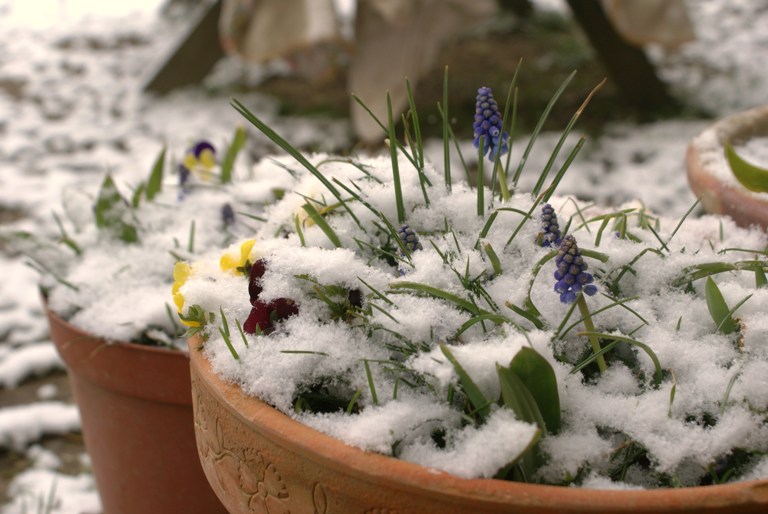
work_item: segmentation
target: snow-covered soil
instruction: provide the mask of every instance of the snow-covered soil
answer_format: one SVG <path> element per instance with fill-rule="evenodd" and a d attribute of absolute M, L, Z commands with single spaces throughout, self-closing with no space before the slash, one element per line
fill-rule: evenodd
<path fill-rule="evenodd" d="M 222 144 L 241 120 L 228 103 L 227 94 L 213 94 L 204 86 L 178 92 L 159 99 L 142 94 L 141 88 L 184 29 L 184 19 L 158 17 L 162 1 L 98 2 L 91 0 L 0 0 L 0 229 L 56 233 L 50 213 L 58 207 L 63 191 L 95 187 L 107 170 L 122 184 L 134 184 L 145 177 L 163 144 L 179 154 L 192 141 L 203 137 Z M 45 449 L 45 437 L 63 437 L 79 428 L 77 411 L 60 386 L 42 383 L 32 395 L 13 400 L 16 389 L 35 375 L 60 376 L 63 366 L 50 345 L 36 287 L 37 273 L 24 264 L 24 259 L 0 243 L 0 465 L 0 502 L 7 502 L 0 510 L 4 514 L 35 512 L 46 502 L 56 507 L 55 513 L 99 513 L 100 506 L 84 450 L 74 450 L 79 466 L 64 466 L 61 461 L 72 458 Z M 768 7 L 759 2 L 698 1 L 688 3 L 698 39 L 671 55 L 651 48 L 660 72 L 678 98 L 719 116 L 766 103 L 768 71 L 764 64 L 768 48 Z M 588 143 L 559 188 L 559 194 L 571 194 L 611 205 L 638 197 L 649 207 L 670 216 L 681 216 L 694 201 L 685 179 L 683 160 L 688 141 L 708 124 L 709 120 L 675 120 L 643 125 L 613 124 L 602 137 Z M 346 123 L 340 121 L 287 119 L 279 116 L 276 100 L 253 94 L 238 98 L 298 145 L 314 144 L 329 152 L 349 145 Z M 527 169 L 541 169 L 558 134 L 543 135 L 528 160 Z M 18 462 L 17 454 L 25 455 L 24 464 L 18 472 L 6 472 L 5 463 Z M 538 1 L 539 8 L 552 8 L 567 12 L 563 1 Z M 441 159 L 442 145 L 436 142 L 427 144 L 438 163 Z M 521 152 L 525 144 L 516 141 L 514 152 Z"/>

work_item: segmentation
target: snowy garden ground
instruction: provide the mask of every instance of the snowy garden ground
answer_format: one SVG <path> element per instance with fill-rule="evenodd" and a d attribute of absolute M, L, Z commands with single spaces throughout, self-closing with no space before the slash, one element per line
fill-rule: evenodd
<path fill-rule="evenodd" d="M 24 230 L 45 234 L 55 233 L 51 212 L 58 208 L 63 190 L 76 189 L 94 190 L 107 170 L 125 185 L 143 179 L 164 143 L 178 156 L 192 139 L 205 138 L 221 144 L 240 121 L 228 104 L 229 92 L 211 93 L 212 87 L 194 87 L 160 99 L 143 95 L 140 88 L 183 30 L 184 20 L 158 17 L 161 0 L 123 2 L 94 2 L 86 0 L 0 0 L 0 230 Z M 78 432 L 79 421 L 59 359 L 49 341 L 36 287 L 37 274 L 18 256 L 0 242 L 0 513 L 37 512 L 40 502 L 55 504 L 57 513 L 99 513 L 99 501 Z M 768 5 L 761 2 L 729 2 L 722 0 L 689 2 L 698 39 L 672 55 L 649 49 L 663 79 L 671 85 L 673 95 L 696 109 L 718 116 L 765 104 L 768 93 Z M 686 183 L 683 160 L 688 141 L 709 123 L 708 119 L 671 119 L 642 125 L 614 122 L 605 126 L 598 137 L 592 138 L 570 170 L 558 191 L 616 205 L 639 197 L 648 207 L 669 215 L 682 215 L 695 200 Z M 251 93 L 238 97 L 297 145 L 329 151 L 346 151 L 352 143 L 345 120 L 280 116 L 277 98 Z M 545 134 L 528 162 L 528 170 L 542 167 L 548 157 L 546 150 L 560 134 Z M 538 9 L 553 9 L 567 16 L 567 8 L 557 0 L 536 1 Z M 270 149 L 262 140 L 253 151 L 261 156 Z M 436 142 L 428 144 L 439 156 L 443 146 Z"/>

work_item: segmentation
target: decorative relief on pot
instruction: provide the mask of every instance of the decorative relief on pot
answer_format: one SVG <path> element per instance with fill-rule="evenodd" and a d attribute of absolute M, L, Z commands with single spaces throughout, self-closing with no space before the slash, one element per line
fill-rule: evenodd
<path fill-rule="evenodd" d="M 219 406 L 201 390 L 193 378 L 193 389 L 196 409 L 195 428 L 201 462 L 211 485 L 219 494 L 220 498 L 226 498 L 225 504 L 231 508 L 231 501 L 237 504 L 238 512 L 247 512 L 255 514 L 290 514 L 288 488 L 276 466 L 266 460 L 263 452 L 251 447 L 245 448 L 228 444 L 226 431 L 219 418 Z"/>
<path fill-rule="evenodd" d="M 324 486 L 319 483 L 315 483 L 312 496 L 313 500 L 313 514 L 330 514 L 330 511 L 328 509 L 328 505 L 327 494 Z"/>

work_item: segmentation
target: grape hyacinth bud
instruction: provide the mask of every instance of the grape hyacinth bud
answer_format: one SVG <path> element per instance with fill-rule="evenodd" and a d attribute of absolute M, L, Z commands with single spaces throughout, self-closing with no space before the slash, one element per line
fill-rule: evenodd
<path fill-rule="evenodd" d="M 413 252 L 417 250 L 422 250 L 423 248 L 416 233 L 411 229 L 409 225 L 405 224 L 398 230 L 398 235 L 403 245 L 409 252 Z M 408 270 L 407 264 L 405 264 L 401 261 L 398 266 L 398 272 L 401 277 L 407 274 Z M 399 249 L 398 253 L 401 257 L 405 257 L 403 251 Z"/>
<path fill-rule="evenodd" d="M 542 207 L 540 216 L 541 224 L 541 230 L 538 234 L 536 239 L 538 244 L 543 247 L 559 246 L 562 242 L 560 229 L 554 208 L 550 204 L 546 204 Z"/>
<path fill-rule="evenodd" d="M 474 139 L 473 143 L 475 148 L 479 148 L 480 142 L 480 137 L 484 137 L 484 147 L 482 151 L 484 156 L 487 152 L 489 160 L 494 160 L 497 155 L 507 153 L 509 149 L 508 145 L 509 135 L 506 131 L 502 131 L 502 118 L 496 101 L 493 96 L 491 88 L 487 87 L 480 87 L 477 93 L 476 110 L 473 127 L 474 131 Z"/>
<path fill-rule="evenodd" d="M 224 227 L 231 227 L 235 222 L 235 213 L 230 203 L 225 203 L 221 208 L 221 214 Z"/>
<path fill-rule="evenodd" d="M 411 229 L 409 225 L 405 224 L 398 230 L 398 235 L 403 244 L 410 253 L 416 250 L 422 250 L 423 248 L 416 233 Z"/>
<path fill-rule="evenodd" d="M 553 289 L 560 294 L 560 301 L 564 303 L 572 303 L 577 299 L 577 295 L 579 291 L 591 296 L 597 292 L 597 288 L 593 283 L 593 276 L 587 272 L 587 265 L 584 261 L 575 239 L 572 235 L 568 235 L 563 240 L 560 246 L 556 259 L 557 270 L 555 271 L 554 276 L 557 281 Z"/>

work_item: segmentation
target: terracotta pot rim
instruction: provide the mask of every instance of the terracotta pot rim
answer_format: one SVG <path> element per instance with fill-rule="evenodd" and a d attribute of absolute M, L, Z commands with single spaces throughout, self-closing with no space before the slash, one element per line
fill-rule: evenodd
<path fill-rule="evenodd" d="M 579 488 L 553 485 L 529 484 L 492 479 L 466 479 L 391 457 L 364 451 L 313 429 L 282 413 L 255 397 L 249 396 L 237 385 L 226 382 L 214 373 L 209 362 L 202 354 L 199 338 L 193 337 L 190 341 L 190 359 L 192 371 L 210 382 L 217 399 L 242 421 L 256 428 L 281 445 L 306 453 L 307 458 L 330 468 L 354 473 L 357 478 L 375 484 L 385 482 L 387 486 L 406 491 L 417 487 L 435 496 L 453 495 L 512 505 L 519 504 L 547 506 L 568 505 L 593 506 L 596 511 L 613 510 L 620 504 L 662 508 L 690 506 L 692 502 L 704 502 L 709 506 L 768 506 L 768 478 L 718 485 L 675 488 L 632 490 Z M 241 414 L 245 406 L 254 414 L 250 418 Z"/>
<path fill-rule="evenodd" d="M 708 129 L 715 130 L 718 137 L 718 142 L 722 144 L 728 139 L 740 137 L 744 135 L 750 135 L 755 133 L 755 127 L 763 127 L 768 128 L 768 105 L 764 105 L 739 112 L 724 117 L 714 122 Z"/>
<path fill-rule="evenodd" d="M 176 354 L 188 358 L 188 354 L 179 349 L 158 346 L 146 345 L 128 341 L 118 340 L 114 340 L 97 335 L 73 324 L 51 309 L 44 295 L 42 301 L 45 312 L 48 316 L 56 319 L 70 331 L 85 339 L 98 339 L 103 340 L 105 344 L 112 346 L 118 346 L 127 351 L 134 352 L 143 352 L 167 354 L 173 355 Z"/>

